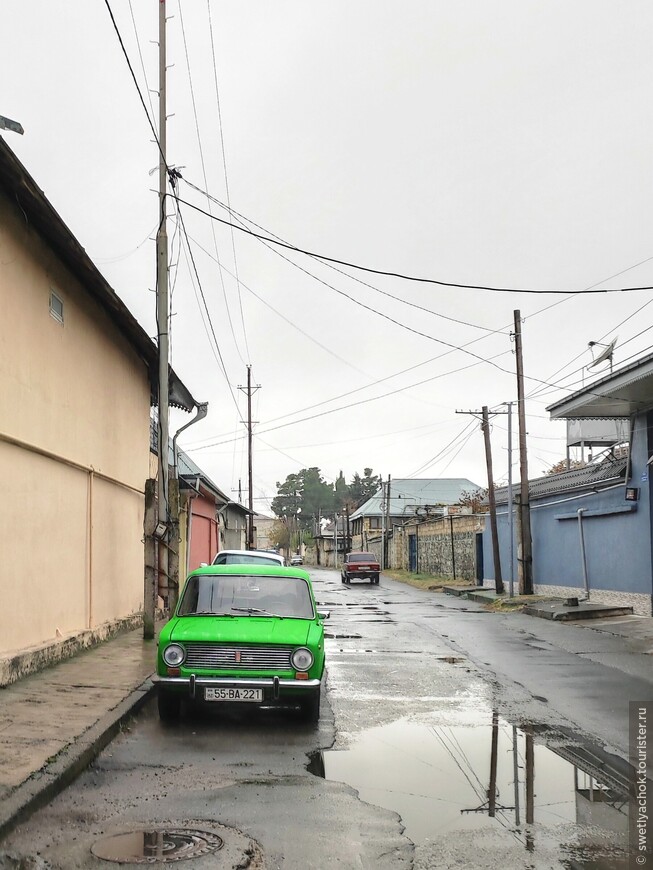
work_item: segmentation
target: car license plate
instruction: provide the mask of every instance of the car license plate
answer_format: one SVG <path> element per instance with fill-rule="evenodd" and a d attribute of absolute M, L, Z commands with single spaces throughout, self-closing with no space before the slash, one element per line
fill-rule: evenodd
<path fill-rule="evenodd" d="M 223 688 L 205 688 L 205 701 L 250 702 L 261 702 L 263 699 L 263 690 L 250 688 Z"/>

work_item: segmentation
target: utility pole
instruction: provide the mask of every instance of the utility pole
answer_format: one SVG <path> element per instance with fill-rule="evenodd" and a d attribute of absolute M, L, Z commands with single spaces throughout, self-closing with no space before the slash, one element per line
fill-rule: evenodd
<path fill-rule="evenodd" d="M 501 568 L 498 535 L 495 494 L 494 489 L 493 471 L 489 423 L 489 411 L 487 406 L 483 406 L 482 411 L 456 411 L 457 414 L 467 414 L 477 417 L 481 415 L 482 422 L 481 426 L 484 438 L 488 484 L 488 497 L 490 516 L 491 535 L 492 543 L 496 593 L 502 594 L 504 590 Z M 506 413 L 507 412 L 493 412 L 493 416 Z"/>
<path fill-rule="evenodd" d="M 168 592 L 168 549 L 170 541 L 168 476 L 169 472 L 169 342 L 168 251 L 166 200 L 168 173 L 166 150 L 166 0 L 159 0 L 159 220 L 156 241 L 157 279 L 156 296 L 156 307 L 158 354 L 158 507 L 159 537 L 159 571 L 158 588 L 167 604 Z"/>
<path fill-rule="evenodd" d="M 530 515 L 530 500 L 529 493 L 525 409 L 521 325 L 520 310 L 514 310 L 516 367 L 518 404 L 519 439 L 520 461 L 520 495 L 519 508 L 517 513 L 518 525 L 518 577 L 520 594 L 533 595 L 532 546 Z"/>
<path fill-rule="evenodd" d="M 384 552 L 384 569 L 389 568 L 389 543 L 388 538 L 390 530 L 390 520 L 391 506 L 390 502 L 391 494 L 391 475 L 388 475 L 387 486 L 386 511 L 385 514 L 385 529 Z"/>
<path fill-rule="evenodd" d="M 507 402 L 506 405 L 508 409 L 508 500 L 509 522 L 509 556 L 510 560 L 509 579 L 509 598 L 514 597 L 514 517 L 513 494 L 512 467 L 512 410 L 513 402 Z"/>
<path fill-rule="evenodd" d="M 254 549 L 254 523 L 253 500 L 253 432 L 252 409 L 252 397 L 253 393 L 260 389 L 260 384 L 252 389 L 251 374 L 251 365 L 247 365 L 247 387 L 238 386 L 238 389 L 247 393 L 247 420 L 248 442 L 248 506 L 250 512 L 248 518 L 247 549 Z"/>

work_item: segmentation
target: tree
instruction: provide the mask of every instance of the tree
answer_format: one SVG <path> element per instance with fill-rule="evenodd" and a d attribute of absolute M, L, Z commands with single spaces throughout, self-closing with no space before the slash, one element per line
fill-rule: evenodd
<path fill-rule="evenodd" d="M 473 513 L 487 513 L 489 510 L 489 505 L 484 502 L 488 495 L 489 491 L 487 487 L 474 490 L 463 490 L 457 504 L 467 507 L 471 507 Z"/>
<path fill-rule="evenodd" d="M 571 459 L 569 465 L 569 469 L 567 466 L 567 459 L 565 458 L 560 460 L 550 467 L 546 472 L 547 475 L 551 475 L 566 472 L 569 470 L 573 470 L 585 467 L 586 463 L 581 460 Z"/>
<path fill-rule="evenodd" d="M 292 518 L 294 524 L 293 528 L 312 529 L 313 523 L 319 516 L 332 517 L 334 513 L 334 487 L 330 485 L 323 479 L 319 468 L 312 467 L 307 469 L 302 469 L 299 473 L 289 475 L 283 483 L 277 482 L 278 495 L 272 501 L 271 508 L 274 514 L 279 517 Z"/>
<path fill-rule="evenodd" d="M 364 468 L 364 473 L 363 477 L 355 473 L 349 486 L 349 499 L 358 507 L 378 491 L 381 486 L 381 477 L 378 475 L 372 475 L 372 468 Z"/>

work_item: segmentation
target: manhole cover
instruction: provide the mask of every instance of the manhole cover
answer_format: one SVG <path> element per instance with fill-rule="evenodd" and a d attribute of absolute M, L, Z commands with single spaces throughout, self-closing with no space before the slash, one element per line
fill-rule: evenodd
<path fill-rule="evenodd" d="M 100 859 L 117 863 L 139 863 L 143 864 L 168 863 L 197 857 L 215 852 L 222 848 L 223 840 L 218 835 L 204 831 L 177 829 L 160 830 L 155 829 L 135 831 L 111 836 L 95 843 L 91 848 L 92 855 Z"/>

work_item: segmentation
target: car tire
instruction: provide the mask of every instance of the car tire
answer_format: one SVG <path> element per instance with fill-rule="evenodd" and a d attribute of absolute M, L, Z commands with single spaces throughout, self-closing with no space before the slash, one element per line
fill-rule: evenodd
<path fill-rule="evenodd" d="M 320 708 L 321 692 L 319 690 L 310 692 L 309 696 L 300 700 L 300 715 L 303 720 L 312 724 L 318 724 L 320 713 Z"/>
<path fill-rule="evenodd" d="M 373 578 L 372 582 L 377 585 L 379 584 L 379 576 L 377 575 Z"/>
<path fill-rule="evenodd" d="M 158 695 L 158 711 L 160 720 L 164 722 L 175 722 L 180 718 L 181 702 L 181 697 L 177 694 L 159 690 Z"/>

